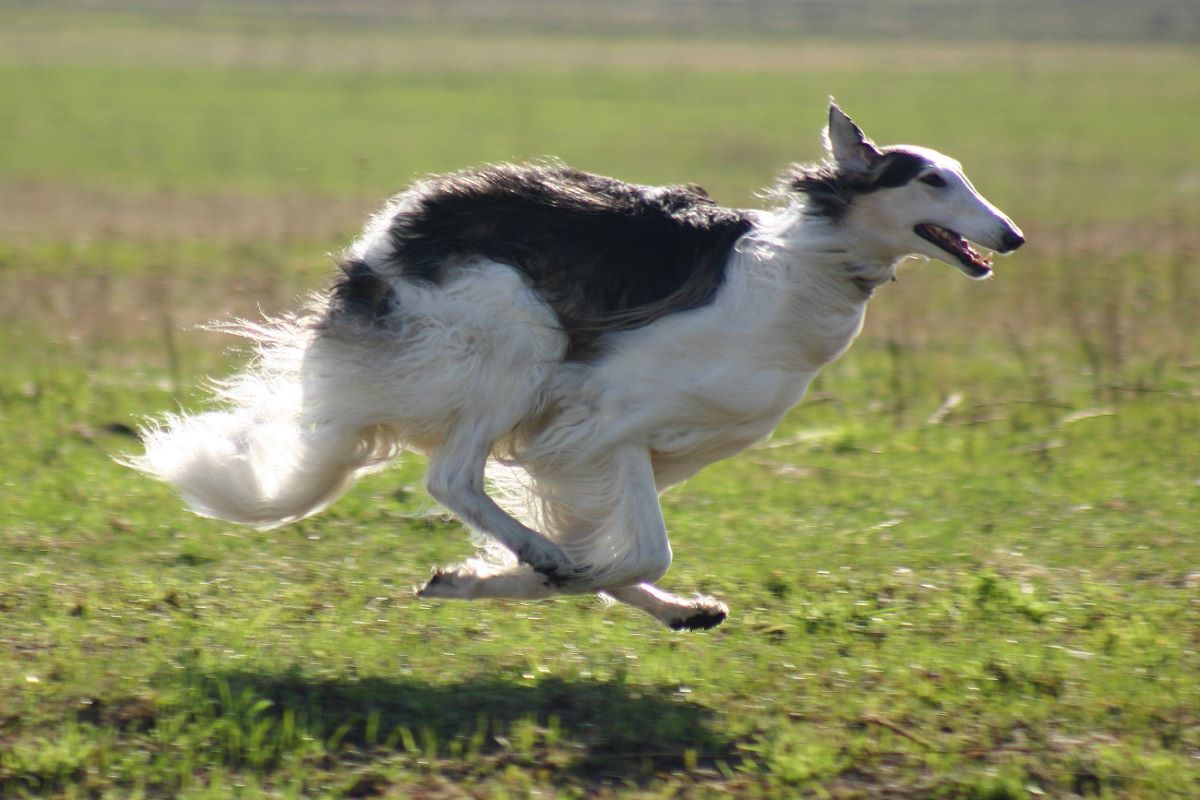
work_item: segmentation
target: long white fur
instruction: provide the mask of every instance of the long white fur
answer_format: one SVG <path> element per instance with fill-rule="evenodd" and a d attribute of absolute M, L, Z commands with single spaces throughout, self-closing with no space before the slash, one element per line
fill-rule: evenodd
<path fill-rule="evenodd" d="M 604 356 L 593 363 L 564 362 L 567 341 L 551 310 L 511 267 L 481 259 L 461 265 L 441 287 L 396 281 L 398 324 L 347 330 L 314 328 L 326 302 L 317 298 L 305 314 L 238 328 L 255 346 L 256 356 L 246 371 L 219 390 L 220 410 L 167 419 L 149 431 L 135 466 L 176 486 L 190 507 L 202 514 L 270 528 L 316 513 L 338 497 L 357 477 L 410 448 L 430 455 L 429 492 L 491 543 L 479 557 L 436 574 L 422 591 L 428 597 L 543 597 L 557 593 L 600 592 L 645 611 L 668 625 L 687 627 L 690 619 L 721 620 L 726 607 L 710 598 L 682 599 L 652 586 L 670 566 L 671 553 L 657 494 L 767 435 L 802 396 L 818 371 L 845 351 L 861 329 L 869 291 L 893 277 L 898 259 L 923 247 L 896 221 L 920 213 L 921 190 L 904 188 L 865 196 L 848 217 L 836 223 L 805 213 L 798 199 L 776 210 L 756 212 L 754 228 L 734 248 L 720 292 L 707 306 L 669 315 L 641 328 L 610 334 Z M 393 203 L 371 221 L 349 254 L 374 266 L 391 256 L 385 223 L 399 209 Z M 979 230 L 1007 222 L 993 207 L 960 202 L 953 211 Z M 495 499 L 485 491 L 485 469 L 491 478 Z"/>

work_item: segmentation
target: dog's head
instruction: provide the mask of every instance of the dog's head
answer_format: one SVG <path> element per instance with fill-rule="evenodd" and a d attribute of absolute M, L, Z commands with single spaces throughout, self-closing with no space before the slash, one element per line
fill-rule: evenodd
<path fill-rule="evenodd" d="M 991 257 L 975 250 L 972 243 L 1000 253 L 1011 252 L 1025 243 L 1022 233 L 1010 219 L 978 193 L 954 159 L 927 148 L 905 145 L 878 148 L 832 100 L 825 140 L 830 162 L 818 167 L 797 167 L 785 177 L 784 189 L 801 194 L 810 212 L 831 218 L 854 231 L 855 239 L 887 259 L 917 253 L 957 266 L 970 278 L 981 279 L 991 275 Z"/>

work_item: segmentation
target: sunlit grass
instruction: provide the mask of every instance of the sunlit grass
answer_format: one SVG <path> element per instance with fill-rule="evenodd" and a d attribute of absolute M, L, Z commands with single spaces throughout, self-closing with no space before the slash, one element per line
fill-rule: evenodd
<path fill-rule="evenodd" d="M 0 773 L 9 788 L 146 785 L 154 795 L 247 781 L 285 794 L 294 783 L 318 794 L 367 779 L 386 787 L 479 783 L 488 792 L 633 780 L 662 793 L 745 788 L 781 797 L 802 786 L 851 786 L 859 773 L 890 780 L 919 796 L 922 786 L 995 786 L 995 771 L 1055 794 L 1081 781 L 1132 796 L 1185 796 L 1196 732 L 1187 719 L 1197 701 L 1195 631 L 1194 446 L 1200 423 L 1196 410 L 1150 394 L 1093 415 L 1082 401 L 1068 409 L 967 404 L 931 425 L 937 396 L 919 391 L 909 425 L 871 403 L 884 363 L 868 357 L 855 362 L 864 378 L 841 377 L 837 390 L 795 413 L 770 446 L 717 466 L 665 498 L 677 556 L 668 584 L 715 593 L 733 604 L 734 618 L 712 635 L 672 636 L 633 612 L 586 598 L 534 603 L 428 604 L 408 594 L 430 565 L 460 558 L 469 550 L 462 529 L 433 515 L 414 461 L 366 481 L 324 516 L 275 533 L 254 533 L 186 516 L 172 496 L 109 462 L 110 454 L 136 446 L 116 424 L 168 400 L 160 370 L 137 376 L 28 364 L 5 375 L 6 471 L 0 636 L 7 644 L 0 694 L 9 744 Z"/>

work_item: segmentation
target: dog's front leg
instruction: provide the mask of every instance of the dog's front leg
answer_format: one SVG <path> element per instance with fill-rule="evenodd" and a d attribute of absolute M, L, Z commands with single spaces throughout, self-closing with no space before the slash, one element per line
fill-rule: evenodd
<path fill-rule="evenodd" d="M 688 600 L 662 590 L 649 582 L 625 587 L 604 589 L 603 594 L 645 612 L 673 630 L 699 630 L 712 628 L 722 623 L 729 613 L 726 605 L 710 597 L 698 595 Z"/>

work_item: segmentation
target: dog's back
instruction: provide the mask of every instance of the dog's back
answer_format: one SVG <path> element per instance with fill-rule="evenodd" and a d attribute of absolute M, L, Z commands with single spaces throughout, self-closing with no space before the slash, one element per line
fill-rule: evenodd
<path fill-rule="evenodd" d="M 359 314 L 377 308 L 388 287 L 378 279 L 400 278 L 441 285 L 456 271 L 481 259 L 507 265 L 520 271 L 555 313 L 569 338 L 568 358 L 583 359 L 593 355 L 598 339 L 607 331 L 638 327 L 671 312 L 698 307 L 710 301 L 722 283 L 730 248 L 752 226 L 748 214 L 719 206 L 698 186 L 645 187 L 560 166 L 499 165 L 434 177 L 418 183 L 394 201 L 398 211 L 387 221 L 387 243 L 371 258 L 354 260 L 343 267 L 345 274 L 335 291 Z"/>

